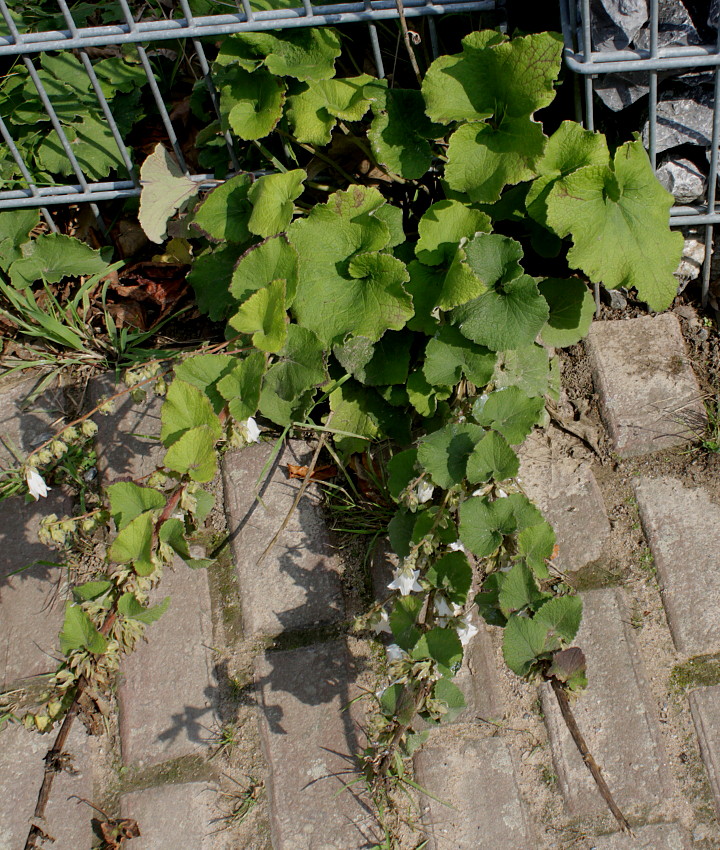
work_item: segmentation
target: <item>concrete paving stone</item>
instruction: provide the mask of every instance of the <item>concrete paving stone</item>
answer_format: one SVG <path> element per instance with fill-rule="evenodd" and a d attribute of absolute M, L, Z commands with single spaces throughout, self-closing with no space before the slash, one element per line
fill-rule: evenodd
<path fill-rule="evenodd" d="M 37 536 L 40 520 L 52 512 L 61 515 L 70 511 L 70 504 L 60 491 L 54 490 L 48 498 L 26 505 L 20 496 L 0 502 L 0 688 L 10 684 L 23 677 L 54 670 L 57 638 L 63 616 L 62 572 L 60 568 L 33 563 L 37 561 L 54 561 L 58 558 L 53 551 L 39 542 Z M 63 424 L 63 395 L 60 389 L 47 390 L 27 406 L 24 401 L 37 383 L 38 375 L 30 377 L 4 377 L 0 383 L 0 469 L 15 467 L 20 463 L 16 453 L 23 457 L 55 433 Z"/>
<path fill-rule="evenodd" d="M 173 569 L 166 568 L 160 585 L 152 600 L 155 604 L 168 595 L 171 603 L 159 621 L 147 628 L 148 643 L 142 643 L 123 661 L 119 688 L 121 741 L 124 762 L 137 766 L 149 765 L 205 750 L 219 729 L 215 709 L 218 686 L 213 662 L 210 600 L 207 571 L 190 569 L 177 559 Z"/>
<path fill-rule="evenodd" d="M 337 641 L 303 648 L 267 653 L 256 661 L 255 676 L 259 696 L 261 738 L 269 770 L 268 782 L 273 850 L 364 850 L 375 845 L 381 836 L 362 782 L 356 782 L 355 757 L 364 745 L 358 730 L 362 706 L 357 703 L 343 711 L 360 692 L 353 684 L 357 670 L 351 665 L 344 642 Z"/>
<path fill-rule="evenodd" d="M 530 499 L 536 504 L 555 531 L 559 553 L 553 563 L 562 572 L 573 572 L 600 559 L 611 530 L 602 494 L 589 464 L 569 457 L 553 458 L 552 449 L 543 433 L 538 431 L 529 437 L 520 452 L 521 463 L 518 475 L 524 489 Z"/>
<path fill-rule="evenodd" d="M 273 450 L 273 445 L 260 443 L 226 455 L 223 461 L 223 475 L 227 521 L 241 592 L 244 631 L 249 636 L 268 635 L 330 623 L 342 619 L 344 612 L 340 575 L 340 560 L 330 544 L 328 533 L 318 506 L 318 491 L 315 484 L 308 487 L 293 513 L 286 528 L 269 554 L 261 561 L 262 554 L 288 514 L 301 484 L 300 480 L 287 478 L 286 467 L 288 463 L 307 465 L 314 454 L 303 441 L 290 441 L 270 468 L 256 498 L 256 484 Z"/>
<path fill-rule="evenodd" d="M 115 400 L 113 412 L 107 415 L 96 414 L 93 418 L 98 427 L 96 442 L 99 472 L 103 475 L 106 485 L 118 480 L 138 480 L 148 475 L 161 465 L 166 450 L 158 440 L 161 427 L 160 415 L 163 399 L 153 394 L 152 385 L 148 386 L 146 399 L 136 404 L 128 394 Z M 103 376 L 90 382 L 90 397 L 93 405 L 126 388 L 124 384 L 114 382 L 113 376 Z"/>
<path fill-rule="evenodd" d="M 601 768 L 611 791 L 624 814 L 632 816 L 643 816 L 650 813 L 670 792 L 664 755 L 638 651 L 635 645 L 623 594 L 620 589 L 603 589 L 582 593 L 584 610 L 582 623 L 575 642 L 586 654 L 588 688 L 571 704 L 577 723 L 591 752 Z M 560 789 L 570 815 L 579 816 L 606 812 L 606 806 L 566 727 L 551 688 L 547 685 L 541 688 L 542 704 Z"/>
<path fill-rule="evenodd" d="M 191 850 L 240 850 L 231 846 L 230 840 L 224 832 L 220 814 L 214 807 L 217 791 L 215 787 L 202 782 L 193 782 L 184 784 L 172 784 L 149 788 L 125 794 L 121 799 L 121 816 L 132 818 L 137 821 L 141 834 L 127 846 L 133 850 L 177 850 L 182 847 Z"/>
<path fill-rule="evenodd" d="M 443 742 L 431 739 L 415 757 L 416 779 L 419 785 L 438 799 L 422 796 L 423 819 L 429 834 L 429 850 L 516 850 L 535 846 L 526 806 L 519 793 L 514 776 L 514 768 L 509 749 L 499 737 L 474 740 L 456 738 Z"/>
<path fill-rule="evenodd" d="M 43 777 L 45 764 L 43 759 L 53 742 L 56 733 L 42 735 L 15 724 L 6 726 L 0 733 L 0 850 L 17 850 L 24 847 Z M 76 776 L 64 771 L 56 775 L 46 810 L 45 827 L 47 832 L 55 838 L 55 843 L 41 846 L 51 846 L 60 850 L 84 850 L 92 845 L 92 820 L 97 813 L 87 805 L 70 798 L 74 795 L 89 800 L 93 798 L 88 739 L 80 723 L 75 722 L 65 749 L 72 757 L 72 766 Z"/>
<path fill-rule="evenodd" d="M 697 689 L 691 692 L 689 698 L 692 715 L 700 746 L 701 754 L 705 765 L 715 802 L 717 813 L 720 818 L 720 685 L 716 685 Z"/>
<path fill-rule="evenodd" d="M 623 458 L 633 457 L 684 444 L 693 437 L 693 430 L 702 429 L 707 418 L 697 380 L 689 362 L 677 317 L 672 312 L 659 315 L 626 320 L 593 322 L 587 338 L 587 345 L 596 389 L 600 397 L 602 415 L 615 450 Z"/>
<path fill-rule="evenodd" d="M 720 508 L 703 488 L 686 488 L 679 480 L 667 477 L 659 478 L 642 477 L 636 480 L 634 487 L 643 529 L 658 572 L 663 600 L 674 642 L 678 651 L 688 655 L 697 655 L 720 650 L 720 572 L 718 568 L 718 553 L 720 549 Z"/>
<path fill-rule="evenodd" d="M 57 562 L 59 554 L 39 542 L 37 536 L 40 520 L 51 513 L 62 515 L 70 512 L 70 502 L 60 492 L 52 492 L 47 498 L 37 503 L 25 504 L 20 496 L 0 502 L 0 688 L 24 678 L 55 670 L 58 653 L 58 636 L 64 618 L 65 576 L 62 567 L 34 562 Z"/>
<path fill-rule="evenodd" d="M 633 829 L 634 837 L 621 833 L 599 837 L 591 840 L 591 850 L 691 850 L 692 846 L 690 836 L 686 829 L 680 825 L 674 824 L 657 824 Z"/>
<path fill-rule="evenodd" d="M 17 458 L 13 450 L 18 451 L 24 456 L 56 433 L 64 425 L 63 412 L 64 402 L 62 389 L 55 388 L 47 390 L 40 394 L 36 400 L 26 404 L 25 399 L 37 384 L 39 374 L 31 377 L 5 376 L 0 382 L 0 468 L 6 468 L 17 465 Z"/>

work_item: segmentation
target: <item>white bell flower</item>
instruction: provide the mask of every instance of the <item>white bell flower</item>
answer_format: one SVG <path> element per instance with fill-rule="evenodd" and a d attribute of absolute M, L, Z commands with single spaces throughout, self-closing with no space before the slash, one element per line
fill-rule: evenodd
<path fill-rule="evenodd" d="M 466 554 L 468 553 L 461 541 L 458 540 L 453 542 L 448 545 L 448 549 L 453 552 L 458 551 L 462 552 Z"/>
<path fill-rule="evenodd" d="M 384 633 L 392 634 L 388 614 L 385 609 L 381 609 L 377 618 L 371 625 L 372 630 L 377 634 Z"/>
<path fill-rule="evenodd" d="M 238 428 L 247 443 L 252 443 L 259 442 L 261 430 L 252 416 L 243 422 L 239 423 Z"/>
<path fill-rule="evenodd" d="M 416 496 L 419 504 L 423 504 L 429 501 L 432 497 L 435 489 L 433 485 L 423 481 L 419 483 L 416 489 Z"/>
<path fill-rule="evenodd" d="M 405 656 L 405 652 L 397 644 L 393 643 L 394 644 L 389 644 L 386 648 L 389 663 L 400 660 Z"/>
<path fill-rule="evenodd" d="M 467 646 L 470 641 L 478 632 L 478 627 L 472 624 L 470 619 L 471 615 L 468 613 L 459 619 L 457 633 L 462 646 Z"/>
<path fill-rule="evenodd" d="M 392 590 L 398 590 L 402 596 L 406 596 L 413 592 L 417 592 L 422 591 L 422 587 L 417 581 L 420 571 L 404 568 L 402 566 L 397 568 L 394 574 L 393 580 L 387 587 Z"/>
<path fill-rule="evenodd" d="M 45 498 L 50 490 L 43 478 L 34 468 L 30 467 L 26 471 L 25 475 L 28 488 L 31 495 L 37 500 L 42 497 Z"/>

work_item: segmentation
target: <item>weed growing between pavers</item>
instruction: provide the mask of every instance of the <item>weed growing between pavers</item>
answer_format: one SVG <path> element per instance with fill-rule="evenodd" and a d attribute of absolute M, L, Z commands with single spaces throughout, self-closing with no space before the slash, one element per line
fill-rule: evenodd
<path fill-rule="evenodd" d="M 107 575 L 74 588 L 60 639 L 65 656 L 46 707 L 23 721 L 45 731 L 62 719 L 61 743 L 83 692 L 107 688 L 123 652 L 130 651 L 168 604 L 147 605 L 165 564 L 178 557 L 197 570 L 210 562 L 191 553 L 188 540 L 203 524 L 213 502 L 205 487 L 216 475 L 218 449 L 249 445 L 271 430 L 317 432 L 320 441 L 297 498 L 311 479 L 323 444 L 343 463 L 363 452 L 386 461 L 390 544 L 399 559 L 385 596 L 356 622 L 359 630 L 389 633 L 389 685 L 374 697 L 371 739 L 359 762 L 381 812 L 398 784 L 411 784 L 406 761 L 425 742 L 416 717 L 432 725 L 453 718 L 465 705 L 453 678 L 475 633 L 474 610 L 503 632 L 503 654 L 509 669 L 524 680 L 548 679 L 572 729 L 569 695 L 585 685 L 583 653 L 571 645 L 580 623 L 582 603 L 552 567 L 556 536 L 518 483 L 516 446 L 546 417 L 545 399 L 558 401 L 559 375 L 554 349 L 576 343 L 588 330 L 594 307 L 588 286 L 570 272 L 575 268 L 607 286 L 634 285 L 653 310 L 671 304 L 682 237 L 666 228 L 671 197 L 659 186 L 639 140 L 610 152 L 603 137 L 567 120 L 547 136 L 534 114 L 553 101 L 562 41 L 550 33 L 509 39 L 497 31 L 472 33 L 458 55 L 440 57 L 428 69 L 420 90 L 393 88 L 370 76 L 333 77 L 341 43 L 331 30 L 311 31 L 307 45 L 294 33 L 236 35 L 223 42 L 213 71 L 220 88 L 221 126 L 269 151 L 277 174 L 234 176 L 194 206 L 183 222 L 196 258 L 191 276 L 201 310 L 228 323 L 228 340 L 174 363 L 171 376 L 158 362 L 136 372 L 135 379 L 164 395 L 160 440 L 166 450 L 162 467 L 145 480 L 116 482 L 106 489 L 106 510 L 117 532 L 107 552 Z M 169 217 L 196 197 L 196 189 L 159 145 L 143 164 L 140 220 L 152 241 L 163 242 Z M 334 162 L 332 140 L 336 126 L 374 160 L 387 193 Z M 327 186 L 309 179 L 303 151 L 327 146 L 335 174 Z M 594 775 L 611 807 L 612 799 L 597 770 Z M 474 578 L 482 590 L 470 598 Z"/>

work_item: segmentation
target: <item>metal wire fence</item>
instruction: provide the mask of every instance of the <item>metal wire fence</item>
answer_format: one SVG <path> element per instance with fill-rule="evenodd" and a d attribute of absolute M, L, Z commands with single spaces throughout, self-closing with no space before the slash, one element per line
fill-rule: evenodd
<path fill-rule="evenodd" d="M 710 280 L 714 225 L 720 223 L 720 209 L 717 196 L 718 156 L 720 144 L 720 28 L 714 41 L 704 43 L 682 3 L 675 4 L 670 19 L 657 0 L 649 0 L 646 20 L 636 29 L 617 16 L 620 24 L 613 33 L 613 20 L 603 19 L 608 3 L 601 4 L 587 0 L 560 0 L 565 62 L 568 68 L 579 76 L 580 88 L 576 104 L 579 118 L 588 129 L 605 129 L 598 114 L 598 103 L 619 111 L 636 103 L 644 104 L 647 117 L 643 137 L 653 168 L 657 167 L 659 154 L 666 150 L 668 141 L 695 143 L 706 150 L 708 160 L 706 190 L 696 203 L 677 203 L 671 208 L 670 226 L 704 227 L 705 256 L 702 275 L 702 300 L 707 301 Z M 688 99 L 685 114 L 679 109 L 673 93 L 666 99 L 663 93 L 689 73 L 705 71 L 705 88 L 711 92 L 695 101 Z M 707 128 L 698 128 L 697 122 L 701 109 L 706 116 Z M 708 25 L 717 28 L 709 8 Z M 629 124 L 626 131 L 638 131 L 640 127 Z"/>
<path fill-rule="evenodd" d="M 0 190 L 0 210 L 24 207 L 40 207 L 49 226 L 55 228 L 48 206 L 88 202 L 98 216 L 97 202 L 140 195 L 141 187 L 136 169 L 130 157 L 118 121 L 111 108 L 89 54 L 90 49 L 131 45 L 136 52 L 158 114 L 181 169 L 200 184 L 215 180 L 213 174 L 191 174 L 174 125 L 152 69 L 146 45 L 171 40 L 181 40 L 192 45 L 215 113 L 220 117 L 219 98 L 212 79 L 203 39 L 236 33 L 356 23 L 366 23 L 378 77 L 386 77 L 376 24 L 380 21 L 399 18 L 401 10 L 406 18 L 428 17 L 432 53 L 436 57 L 438 49 L 434 17 L 452 12 L 493 11 L 496 5 L 495 0 L 366 0 L 318 6 L 306 0 L 297 8 L 254 11 L 248 0 L 237 0 L 236 10 L 226 14 L 194 16 L 188 0 L 178 0 L 172 11 L 179 16 L 147 20 L 135 17 L 127 0 L 116 0 L 123 20 L 102 26 L 78 27 L 66 0 L 56 0 L 66 28 L 62 30 L 23 31 L 16 22 L 6 0 L 0 0 L 0 13 L 8 34 L 0 35 L 0 57 L 17 58 L 23 64 L 60 143 L 75 181 L 62 185 L 43 185 L 35 178 L 12 133 L 8 116 L 0 115 L 0 132 L 25 185 Z M 62 121 L 36 66 L 38 56 L 57 51 L 74 51 L 79 58 L 90 83 L 105 122 L 111 133 L 127 177 L 93 182 L 79 162 Z M 229 131 L 224 134 L 228 157 L 234 168 L 239 169 L 235 141 Z"/>

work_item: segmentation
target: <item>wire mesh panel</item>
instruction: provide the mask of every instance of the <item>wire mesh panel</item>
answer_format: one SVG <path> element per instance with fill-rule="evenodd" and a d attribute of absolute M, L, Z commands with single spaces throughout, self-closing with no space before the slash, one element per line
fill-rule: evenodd
<path fill-rule="evenodd" d="M 95 26 L 79 26 L 66 0 L 57 0 L 58 13 L 28 28 L 5 0 L 0 0 L 0 56 L 23 72 L 13 81 L 11 70 L 4 79 L 7 91 L 0 93 L 0 132 L 16 175 L 11 188 L 0 189 L 0 210 L 116 199 L 140 195 L 140 183 L 127 147 L 128 115 L 139 86 L 147 88 L 181 169 L 200 185 L 214 178 L 212 173 L 191 173 L 179 142 L 173 117 L 166 105 L 149 54 L 171 40 L 191 45 L 216 115 L 220 117 L 219 103 L 202 39 L 238 33 L 357 23 L 367 24 L 378 77 L 386 76 L 375 23 L 400 17 L 430 17 L 430 40 L 435 54 L 438 48 L 432 18 L 450 12 L 494 11 L 496 0 L 368 0 L 317 6 L 308 0 L 294 8 L 254 8 L 249 0 L 238 0 L 237 5 L 204 0 L 199 4 L 214 9 L 228 6 L 228 12 L 195 16 L 188 0 L 158 0 L 152 16 L 135 15 L 127 0 L 116 0 L 103 6 L 103 19 L 115 15 L 115 20 Z M 30 132 L 22 118 L 30 108 L 28 101 L 47 116 L 54 132 L 32 142 L 41 153 L 41 172 L 53 169 L 68 176 L 68 181 L 41 181 L 28 161 L 19 136 Z M 132 51 L 136 57 L 136 68 L 129 68 L 95 61 L 107 49 Z M 233 138 L 228 130 L 224 134 L 228 159 L 237 171 L 239 166 Z M 78 125 L 77 114 L 82 105 L 89 118 Z M 80 4 L 84 16 L 88 8 L 97 11 L 91 4 Z M 46 209 L 45 218 L 53 226 Z"/>
<path fill-rule="evenodd" d="M 671 226 L 704 226 L 706 251 L 703 265 L 702 296 L 706 302 L 710 277 L 714 225 L 720 222 L 720 206 L 717 199 L 718 149 L 720 145 L 720 32 L 718 25 L 719 3 L 714 0 L 662 0 L 628 4 L 615 0 L 560 0 L 566 64 L 578 76 L 580 89 L 577 105 L 579 116 L 588 129 L 612 127 L 627 138 L 632 132 L 640 132 L 656 174 L 677 199 L 670 216 Z"/>

